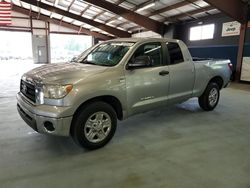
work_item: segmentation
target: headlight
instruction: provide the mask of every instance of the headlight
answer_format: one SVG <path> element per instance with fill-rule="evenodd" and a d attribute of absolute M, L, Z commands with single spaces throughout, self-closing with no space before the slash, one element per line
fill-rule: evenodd
<path fill-rule="evenodd" d="M 43 89 L 43 97 L 46 98 L 55 99 L 59 99 L 64 97 L 72 90 L 73 86 L 74 85 L 68 84 L 66 85 L 44 85 L 42 91 Z"/>

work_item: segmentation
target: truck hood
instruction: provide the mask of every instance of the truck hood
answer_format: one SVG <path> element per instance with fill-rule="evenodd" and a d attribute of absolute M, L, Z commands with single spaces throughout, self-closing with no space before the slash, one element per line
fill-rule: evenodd
<path fill-rule="evenodd" d="M 38 83 L 48 83 L 61 84 L 65 84 L 71 82 L 72 84 L 84 79 L 88 77 L 88 76 L 95 75 L 99 73 L 104 72 L 107 68 L 108 67 L 85 64 L 77 63 L 60 63 L 58 64 L 54 64 L 44 65 L 37 68 L 33 69 L 26 73 L 23 77 L 32 79 L 34 81 Z"/>

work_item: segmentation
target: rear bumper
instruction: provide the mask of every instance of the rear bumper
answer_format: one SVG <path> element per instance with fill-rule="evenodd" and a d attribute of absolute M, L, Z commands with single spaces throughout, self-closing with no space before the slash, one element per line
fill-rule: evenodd
<path fill-rule="evenodd" d="M 37 106 L 33 105 L 20 93 L 18 93 L 17 96 L 17 109 L 21 117 L 31 128 L 40 133 L 53 135 L 64 136 L 69 136 L 70 134 L 70 129 L 72 118 L 72 116 L 65 117 L 61 117 L 60 114 L 63 113 L 68 110 L 68 107 L 59 107 L 60 108 L 58 111 L 58 107 L 49 106 L 46 107 L 50 109 L 48 114 L 47 110 L 46 112 L 42 111 Z M 46 113 L 46 116 L 42 115 Z M 42 107 L 45 109 L 47 108 Z"/>

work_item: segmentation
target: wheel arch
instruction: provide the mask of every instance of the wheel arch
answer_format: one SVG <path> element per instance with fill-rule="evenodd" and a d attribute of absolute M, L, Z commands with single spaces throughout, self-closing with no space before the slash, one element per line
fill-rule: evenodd
<path fill-rule="evenodd" d="M 99 101 L 105 102 L 110 105 L 112 106 L 115 111 L 117 115 L 118 120 L 122 120 L 123 118 L 123 110 L 122 105 L 118 98 L 115 97 L 110 95 L 104 95 L 102 96 L 98 96 L 87 100 L 80 105 L 75 111 L 73 117 L 74 118 L 79 112 L 80 111 L 88 105 L 88 104 Z"/>
<path fill-rule="evenodd" d="M 220 91 L 222 89 L 224 82 L 222 77 L 220 76 L 216 76 L 211 79 L 210 80 L 208 83 L 209 84 L 210 83 L 214 83 L 218 84 Z"/>

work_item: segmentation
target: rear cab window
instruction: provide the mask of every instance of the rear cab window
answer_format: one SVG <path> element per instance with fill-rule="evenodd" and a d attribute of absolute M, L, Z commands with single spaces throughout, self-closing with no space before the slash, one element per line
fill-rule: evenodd
<path fill-rule="evenodd" d="M 183 54 L 180 47 L 178 43 L 172 42 L 167 42 L 166 44 L 167 48 L 167 52 L 169 53 L 167 53 L 169 57 L 169 64 L 171 65 L 178 64 L 184 62 L 184 59 Z"/>

